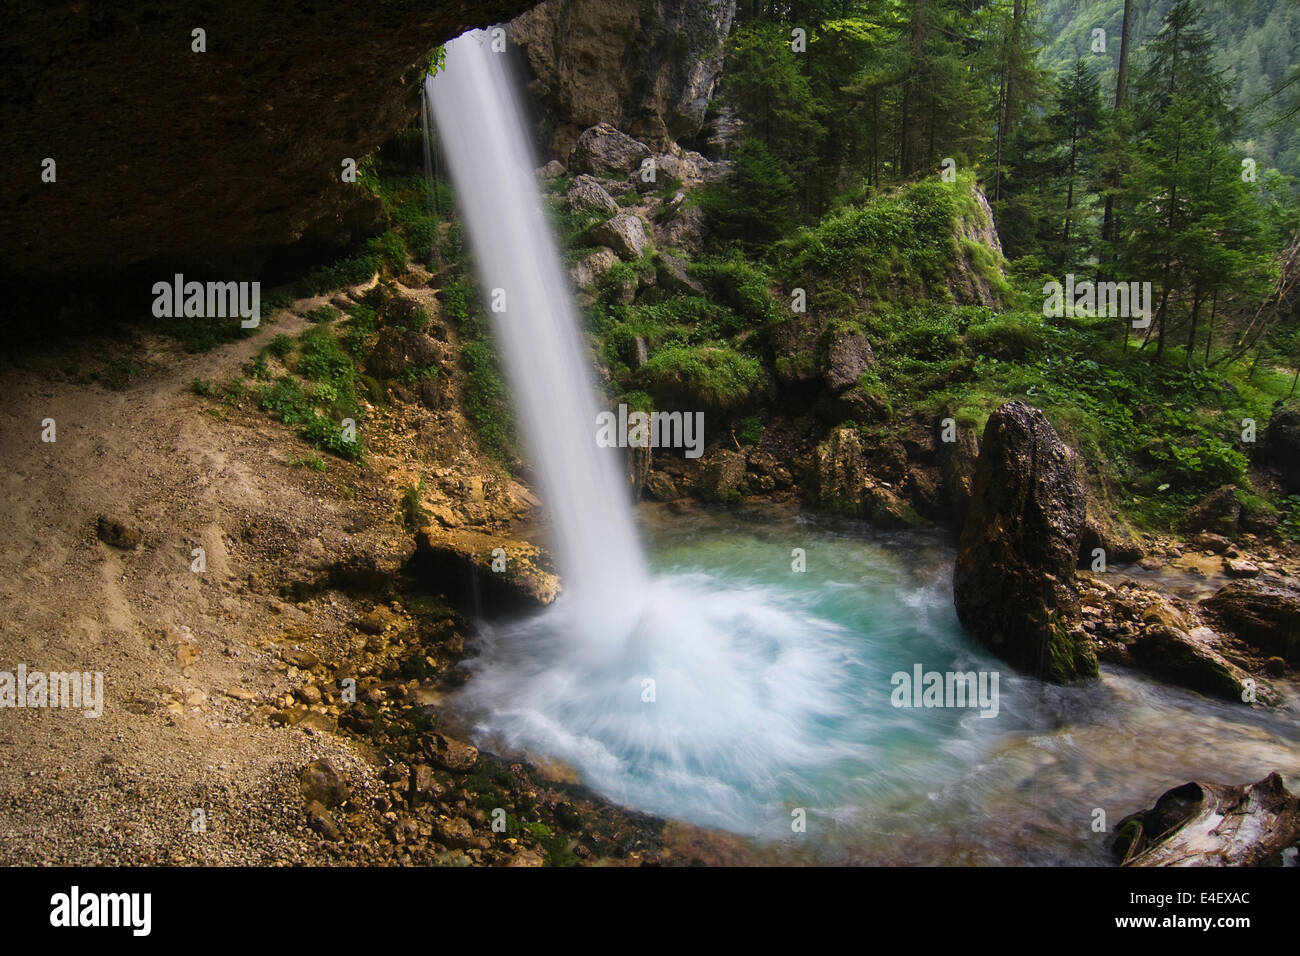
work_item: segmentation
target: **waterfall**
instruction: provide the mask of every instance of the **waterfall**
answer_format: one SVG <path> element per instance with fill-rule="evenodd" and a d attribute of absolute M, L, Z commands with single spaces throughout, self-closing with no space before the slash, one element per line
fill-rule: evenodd
<path fill-rule="evenodd" d="M 528 130 L 504 54 L 492 51 L 486 31 L 472 31 L 447 44 L 445 70 L 425 79 L 425 101 L 441 134 L 441 145 L 462 212 L 504 368 L 512 390 L 522 439 L 538 474 L 541 493 L 550 512 L 553 549 L 575 620 L 592 641 L 606 640 L 614 630 L 628 631 L 636 619 L 632 604 L 643 594 L 646 572 L 625 481 L 620 479 L 618 450 L 598 447 L 595 439 L 597 406 L 591 366 L 573 296 L 538 190 Z"/>

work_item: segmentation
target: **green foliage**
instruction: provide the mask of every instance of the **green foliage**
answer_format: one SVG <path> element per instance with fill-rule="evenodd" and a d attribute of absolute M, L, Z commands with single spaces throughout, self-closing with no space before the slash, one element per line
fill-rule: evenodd
<path fill-rule="evenodd" d="M 297 427 L 299 436 L 315 447 L 350 461 L 359 461 L 364 455 L 364 446 L 359 435 L 352 441 L 345 440 L 342 418 L 359 420 L 360 414 L 356 391 L 357 372 L 352 360 L 342 349 L 330 325 L 320 324 L 306 328 L 300 339 L 300 354 L 296 372 L 303 378 L 285 375 L 256 391 L 259 406 L 282 423 Z M 305 389 L 301 380 L 305 380 L 310 384 Z"/>
<path fill-rule="evenodd" d="M 650 393 L 722 408 L 732 407 L 746 400 L 762 378 L 761 364 L 756 360 L 725 346 L 702 346 L 672 345 L 657 351 L 637 373 L 637 378 Z M 666 403 L 660 402 L 658 407 L 666 407 Z"/>
<path fill-rule="evenodd" d="M 321 324 L 335 321 L 340 315 L 339 311 L 331 305 L 322 305 L 308 311 L 305 316 L 309 322 L 316 324 Z"/>
<path fill-rule="evenodd" d="M 317 326 L 306 329 L 300 339 L 301 352 L 297 370 L 303 377 L 320 382 L 350 382 L 354 371 L 352 360 L 341 348 L 338 340 L 328 326 Z"/>
<path fill-rule="evenodd" d="M 371 252 L 366 253 L 337 260 L 330 265 L 316 269 L 304 276 L 297 284 L 298 292 L 304 296 L 320 295 L 343 288 L 361 284 L 369 280 L 379 271 L 381 264 L 381 257 Z"/>
<path fill-rule="evenodd" d="M 783 235 L 791 225 L 796 187 L 761 141 L 747 137 L 739 143 L 731 156 L 731 170 L 725 182 L 701 189 L 695 199 L 708 216 L 713 233 L 724 239 L 737 240 L 747 247 L 755 248 Z"/>
<path fill-rule="evenodd" d="M 285 290 L 275 290 L 264 294 L 261 299 L 262 311 L 266 316 L 276 311 L 288 309 L 293 306 L 294 298 Z"/>
<path fill-rule="evenodd" d="M 965 336 L 965 342 L 976 354 L 1006 360 L 1016 360 L 1024 358 L 1029 354 L 1039 352 L 1045 344 L 1046 334 L 1041 317 L 1033 313 L 1019 312 L 994 317 L 983 323 L 969 328 Z"/>
<path fill-rule="evenodd" d="M 308 456 L 294 456 L 289 458 L 287 463 L 291 467 L 298 467 L 307 468 L 322 473 L 326 471 L 326 462 L 318 455 L 310 455 Z"/>
<path fill-rule="evenodd" d="M 514 427 L 508 392 L 500 373 L 495 353 L 487 341 L 470 341 L 462 348 L 461 359 L 466 372 L 464 399 L 465 411 L 474 425 L 485 450 L 501 460 L 509 460 L 514 454 L 515 444 Z"/>
<path fill-rule="evenodd" d="M 1278 527 L 1280 532 L 1294 541 L 1300 542 L 1300 495 L 1293 494 L 1286 497 L 1282 504 L 1281 515 Z"/>
<path fill-rule="evenodd" d="M 376 239 L 370 241 L 370 246 L 383 264 L 391 273 L 401 273 L 406 271 L 408 263 L 408 249 L 405 240 L 400 232 L 396 230 L 389 230 Z"/>
<path fill-rule="evenodd" d="M 378 329 L 379 319 L 375 309 L 368 305 L 358 304 L 349 309 L 349 318 L 345 324 L 341 340 L 342 349 L 355 360 L 360 361 L 369 353 L 370 340 Z"/>
<path fill-rule="evenodd" d="M 758 416 L 751 416 L 742 419 L 736 431 L 736 436 L 739 443 L 743 445 L 757 446 L 761 441 L 764 430 L 761 420 Z"/>
<path fill-rule="evenodd" d="M 285 334 L 277 334 L 265 347 L 263 351 L 267 354 L 271 355 L 278 359 L 283 359 L 293 351 L 294 345 L 293 339 L 289 336 Z"/>
<path fill-rule="evenodd" d="M 190 386 L 190 390 L 196 395 L 205 397 L 210 396 L 214 393 L 214 384 L 209 380 L 196 377 L 191 380 Z"/>
<path fill-rule="evenodd" d="M 946 298 L 946 277 L 958 254 L 954 226 L 959 211 L 956 196 L 970 186 L 964 178 L 951 185 L 933 177 L 899 190 L 875 195 L 862 202 L 849 204 L 831 213 L 812 226 L 799 230 L 791 239 L 778 245 L 786 285 L 807 287 L 814 304 L 822 287 L 855 289 L 857 297 L 873 302 L 894 301 L 917 295 Z"/>
<path fill-rule="evenodd" d="M 689 270 L 692 276 L 707 282 L 714 296 L 735 311 L 745 322 L 747 326 L 757 327 L 783 317 L 785 313 L 772 294 L 772 278 L 765 269 L 739 255 L 733 255 L 726 258 L 708 258 L 692 264 Z M 724 327 L 721 334 L 736 334 L 742 327 L 728 329 Z"/>
<path fill-rule="evenodd" d="M 243 363 L 242 367 L 245 374 L 257 380 L 269 380 L 271 376 L 265 354 L 259 354 L 248 362 Z"/>
<path fill-rule="evenodd" d="M 502 461 L 511 461 L 516 453 L 517 440 L 508 390 L 504 382 L 486 318 L 477 289 L 469 279 L 463 277 L 444 285 L 439 294 L 444 315 L 457 325 L 466 338 L 459 359 L 466 375 L 463 399 L 465 409 L 486 452 Z"/>
<path fill-rule="evenodd" d="M 162 331 L 180 342 L 188 353 L 203 353 L 221 345 L 251 337 L 256 330 L 243 327 L 238 316 L 225 318 L 179 317 L 158 320 Z"/>
<path fill-rule="evenodd" d="M 399 516 L 402 527 L 409 532 L 414 533 L 424 526 L 428 517 L 428 513 L 421 503 L 422 495 L 424 488 L 424 481 L 422 477 L 416 485 L 408 486 L 404 491 L 401 499 Z"/>

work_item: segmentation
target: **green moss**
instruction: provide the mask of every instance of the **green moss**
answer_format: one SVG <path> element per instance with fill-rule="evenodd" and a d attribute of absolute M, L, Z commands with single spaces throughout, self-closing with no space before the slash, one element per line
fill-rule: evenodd
<path fill-rule="evenodd" d="M 739 443 L 743 445 L 757 446 L 761 441 L 764 430 L 761 420 L 758 416 L 752 416 L 742 419 L 736 431 L 736 436 Z"/>
<path fill-rule="evenodd" d="M 1046 339 L 1046 334 L 1042 317 L 1031 313 L 1011 313 L 993 317 L 983 323 L 971 326 L 965 333 L 965 344 L 976 354 L 1006 359 L 1018 359 L 1042 349 Z"/>
<path fill-rule="evenodd" d="M 933 177 L 838 209 L 777 247 L 776 256 L 782 263 L 787 286 L 813 287 L 808 293 L 815 302 L 823 285 L 833 288 L 857 287 L 872 301 L 894 301 L 941 292 L 958 253 L 954 227 L 960 211 L 955 196 L 960 193 Z"/>
<path fill-rule="evenodd" d="M 653 394 L 671 395 L 716 407 L 732 407 L 747 399 L 761 379 L 762 371 L 759 361 L 724 346 L 697 346 L 673 345 L 656 352 L 638 372 L 638 380 Z"/>
<path fill-rule="evenodd" d="M 1076 640 L 1054 612 L 1048 619 L 1045 647 L 1043 678 L 1053 682 L 1064 683 L 1084 678 L 1098 677 L 1098 662 L 1091 650 L 1081 641 Z"/>

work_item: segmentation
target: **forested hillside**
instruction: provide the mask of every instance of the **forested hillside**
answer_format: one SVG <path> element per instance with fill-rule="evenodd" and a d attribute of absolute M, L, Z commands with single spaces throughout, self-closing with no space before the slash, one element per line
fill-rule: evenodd
<path fill-rule="evenodd" d="M 1299 10 L 1292 4 L 1159 3 L 1133 14 L 1125 37 L 1121 0 L 1087 5 L 1027 1 L 867 0 L 746 5 L 731 40 L 718 102 L 739 125 L 729 179 L 699 198 L 712 217 L 715 254 L 742 257 L 783 290 L 807 287 L 811 314 L 864 331 L 883 359 L 860 383 L 892 411 L 852 421 L 877 437 L 911 412 L 932 414 L 947 407 L 976 428 L 1000 401 L 1023 396 L 1046 408 L 1085 450 L 1103 485 L 1121 488 L 1126 510 L 1141 521 L 1170 524 L 1204 493 L 1227 482 L 1271 522 L 1272 505 L 1257 496 L 1248 475 L 1253 439 L 1243 422 L 1266 422 L 1273 407 L 1295 393 L 1296 181 L 1274 167 L 1270 151 L 1286 152 L 1293 127 L 1266 124 L 1294 100 L 1292 32 Z M 996 299 L 994 327 L 963 311 L 970 301 L 912 277 L 923 240 L 916 237 L 920 183 L 961 183 L 973 176 L 990 200 L 1008 266 Z M 1134 312 L 1092 299 L 1053 310 L 1046 294 L 1053 284 L 1132 283 Z M 847 255 L 876 275 L 866 284 L 845 267 Z M 1094 24 L 1106 30 L 1105 53 L 1092 54 Z M 1264 99 L 1253 112 L 1240 108 L 1250 98 Z"/>
<path fill-rule="evenodd" d="M 1223 71 L 1233 105 L 1242 111 L 1242 129 L 1236 144 L 1243 156 L 1254 156 L 1262 166 L 1272 166 L 1292 176 L 1300 171 L 1300 126 L 1288 112 L 1296 103 L 1297 62 L 1300 56 L 1300 5 L 1292 0 L 1205 0 L 1202 26 L 1212 41 L 1212 67 Z M 1099 73 L 1103 89 L 1112 94 L 1118 65 L 1123 0 L 1043 0 L 1039 24 L 1045 43 L 1041 62 L 1055 72 L 1067 71 L 1082 56 Z M 1132 42 L 1139 47 L 1155 37 L 1174 0 L 1156 0 L 1150 3 L 1133 4 Z M 1093 29 L 1105 29 L 1107 41 L 1104 52 L 1093 53 Z"/>

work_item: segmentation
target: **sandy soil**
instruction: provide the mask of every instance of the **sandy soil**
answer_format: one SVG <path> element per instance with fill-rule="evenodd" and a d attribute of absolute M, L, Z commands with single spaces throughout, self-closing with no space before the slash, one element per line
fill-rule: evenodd
<path fill-rule="evenodd" d="M 99 719 L 60 709 L 0 709 L 0 864 L 241 863 L 325 861 L 341 852 L 308 830 L 300 810 L 298 771 L 315 758 L 328 757 L 360 794 L 381 786 L 359 749 L 334 734 L 251 719 L 258 705 L 283 697 L 298 676 L 280 654 L 298 645 L 345 647 L 364 640 L 348 625 L 372 605 L 329 591 L 300 604 L 279 599 L 275 585 L 359 554 L 375 555 L 383 567 L 396 567 L 411 545 L 392 519 L 395 494 L 386 479 L 402 463 L 372 453 L 365 469 L 331 458 L 325 475 L 287 463 L 311 451 L 286 430 L 250 409 L 226 409 L 189 391 L 191 379 L 225 380 L 277 332 L 298 333 L 304 320 L 285 312 L 251 338 L 201 355 L 187 355 L 168 340 L 144 335 L 86 343 L 76 354 L 27 358 L 0 373 L 9 421 L 0 433 L 0 669 L 102 671 L 106 704 Z M 95 368 L 124 348 L 146 374 L 120 391 L 69 380 L 69 367 Z M 95 533 L 100 514 L 142 529 L 143 541 L 134 551 L 109 547 Z M 206 573 L 190 570 L 195 547 L 206 549 Z M 40 441 L 45 418 L 56 420 L 56 442 Z M 196 811 L 202 810 L 207 828 L 196 832 Z"/>

